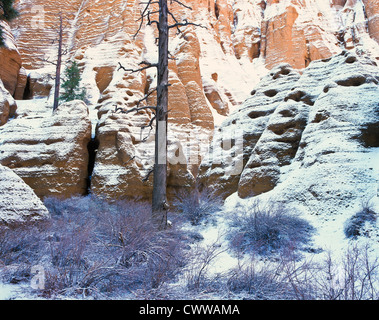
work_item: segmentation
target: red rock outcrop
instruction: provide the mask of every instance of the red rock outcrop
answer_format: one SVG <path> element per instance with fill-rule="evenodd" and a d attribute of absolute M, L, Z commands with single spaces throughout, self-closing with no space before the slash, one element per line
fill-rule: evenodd
<path fill-rule="evenodd" d="M 8 120 L 10 116 L 11 117 L 14 116 L 17 106 L 14 100 L 10 94 L 5 88 L 0 78 L 0 126 L 4 125 Z"/>
<path fill-rule="evenodd" d="M 26 73 L 22 67 L 21 57 L 16 45 L 16 43 L 10 28 L 6 22 L 0 20 L 0 24 L 2 28 L 5 45 L 6 46 L 0 47 L 0 79 L 3 83 L 5 88 L 13 95 L 21 96 L 26 84 Z"/>

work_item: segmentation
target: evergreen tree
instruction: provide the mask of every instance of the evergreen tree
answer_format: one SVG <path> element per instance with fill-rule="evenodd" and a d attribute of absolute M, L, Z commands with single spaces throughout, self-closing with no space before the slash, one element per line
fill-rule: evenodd
<path fill-rule="evenodd" d="M 14 0 L 0 0 L 0 20 L 9 21 L 13 19 L 18 16 L 18 12 L 13 6 L 13 4 Z M 3 36 L 3 32 L 1 26 L 0 27 L 0 46 L 4 46 Z"/>
<path fill-rule="evenodd" d="M 66 69 L 64 75 L 65 80 L 62 84 L 62 89 L 65 91 L 60 95 L 60 100 L 65 101 L 70 101 L 78 99 L 79 100 L 84 100 L 86 95 L 85 88 L 81 88 L 80 85 L 81 77 L 79 68 L 77 62 L 73 61 Z"/>

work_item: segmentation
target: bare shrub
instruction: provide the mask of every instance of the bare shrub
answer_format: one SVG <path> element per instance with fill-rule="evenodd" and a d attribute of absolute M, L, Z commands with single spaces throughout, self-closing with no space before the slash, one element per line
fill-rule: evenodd
<path fill-rule="evenodd" d="M 46 224 L 44 221 L 37 224 L 32 224 L 28 226 L 22 225 L 15 227 L 9 227 L 4 225 L 0 225 L 0 270 L 3 281 L 15 284 L 24 281 L 30 277 L 30 267 L 37 264 L 41 258 L 43 247 L 43 233 L 41 232 Z"/>
<path fill-rule="evenodd" d="M 192 225 L 198 225 L 217 212 L 220 211 L 221 205 L 221 198 L 213 194 L 209 191 L 205 190 L 201 192 L 195 190 L 189 193 L 184 192 L 180 192 L 176 194 L 176 198 L 174 202 L 174 206 L 184 217 L 190 221 Z"/>
<path fill-rule="evenodd" d="M 283 251 L 274 259 L 263 258 L 259 255 L 251 255 L 249 260 L 240 260 L 237 266 L 228 273 L 227 289 L 235 293 L 239 293 L 245 295 L 251 299 L 258 300 L 294 300 L 313 299 L 312 292 L 309 287 L 309 277 L 313 276 L 313 272 L 314 268 L 313 264 L 305 260 L 299 260 L 293 249 Z"/>
<path fill-rule="evenodd" d="M 368 199 L 367 201 L 363 201 L 361 205 L 361 209 L 347 221 L 344 228 L 344 232 L 347 238 L 356 238 L 362 234 L 362 230 L 366 222 L 372 223 L 376 222 L 377 217 L 377 213 L 373 209 L 372 205 Z"/>
<path fill-rule="evenodd" d="M 219 255 L 226 251 L 220 244 L 220 236 L 216 240 L 209 244 L 195 244 L 194 248 L 189 252 L 189 262 L 184 272 L 186 278 L 187 284 L 187 288 L 191 290 L 197 291 L 202 290 L 214 290 L 218 282 L 216 278 L 220 275 L 211 275 L 208 271 Z"/>
<path fill-rule="evenodd" d="M 313 228 L 307 221 L 293 214 L 290 214 L 284 207 L 276 206 L 262 206 L 256 201 L 247 212 L 242 211 L 234 213 L 231 219 L 231 226 L 232 228 L 230 233 L 231 243 L 233 247 L 241 251 L 245 251 L 256 252 L 260 254 L 267 254 L 287 248 L 292 247 L 297 247 L 301 244 L 307 243 L 310 239 L 310 235 Z"/>
<path fill-rule="evenodd" d="M 8 226 L 0 225 L 0 261 L 4 264 L 8 265 L 17 262 L 29 262 L 34 259 L 34 255 L 36 247 L 38 247 L 40 242 L 38 232 L 33 232 L 37 229 L 33 227 L 33 226 L 29 228 L 22 226 L 15 228 L 9 228 Z"/>
<path fill-rule="evenodd" d="M 377 255 L 370 254 L 370 247 L 366 245 L 362 246 L 355 244 L 349 246 L 341 259 L 335 259 L 329 252 L 324 262 L 319 268 L 319 272 L 315 278 L 315 291 L 319 299 L 342 300 L 379 300 L 379 263 Z"/>
<path fill-rule="evenodd" d="M 263 263 L 254 258 L 248 263 L 239 262 L 236 267 L 229 271 L 227 281 L 227 289 L 235 293 L 239 293 L 243 292 L 252 296 L 252 299 L 274 299 L 283 295 L 283 291 L 285 291 L 285 286 L 281 284 L 280 274 L 278 271 L 281 267 L 269 262 Z"/>
<path fill-rule="evenodd" d="M 30 281 L 30 268 L 34 265 L 43 265 L 45 273 L 45 288 L 39 293 L 48 298 L 79 295 L 86 296 L 90 295 L 96 298 L 140 290 L 149 291 L 174 278 L 179 269 L 185 262 L 182 239 L 175 228 L 164 231 L 157 230 L 151 220 L 150 204 L 136 201 L 126 201 L 108 202 L 91 195 L 86 197 L 75 197 L 68 199 L 46 198 L 44 202 L 51 214 L 51 219 L 44 224 L 24 226 L 11 230 L 4 227 L 0 227 L 0 268 L 7 271 L 7 278 L 9 282 L 24 270 L 21 266 L 28 266 L 29 272 L 24 272 L 23 281 Z"/>
<path fill-rule="evenodd" d="M 101 227 L 97 237 L 109 255 L 113 259 L 115 264 L 134 271 L 130 273 L 128 282 L 130 282 L 135 278 L 136 283 L 143 281 L 145 285 L 155 288 L 175 275 L 176 270 L 183 262 L 183 255 L 180 253 L 181 245 L 176 231 L 172 229 L 164 231 L 157 230 L 151 220 L 150 205 L 133 202 L 123 203 L 119 202 L 116 209 L 113 214 L 108 215 L 100 220 Z"/>
<path fill-rule="evenodd" d="M 299 260 L 293 253 L 288 251 L 275 260 L 263 260 L 254 256 L 249 262 L 241 263 L 228 274 L 227 287 L 231 292 L 245 294 L 252 299 L 297 300 L 377 300 L 379 296 L 378 258 L 372 255 L 368 246 L 359 247 L 354 245 L 348 248 L 341 258 L 332 257 L 331 252 L 327 252 L 324 259 L 315 261 L 311 258 Z"/>

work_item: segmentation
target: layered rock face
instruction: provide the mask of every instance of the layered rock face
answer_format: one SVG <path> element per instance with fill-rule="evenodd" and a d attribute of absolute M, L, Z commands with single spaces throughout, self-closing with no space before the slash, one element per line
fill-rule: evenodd
<path fill-rule="evenodd" d="M 374 58 L 378 57 L 377 36 L 378 23 L 377 0 L 356 1 L 292 0 L 273 1 L 251 0 L 208 0 L 206 1 L 183 1 L 184 4 L 191 6 L 194 10 L 188 10 L 174 3 L 171 10 L 179 20 L 186 19 L 207 28 L 192 27 L 182 28 L 190 32 L 179 35 L 171 34 L 171 53 L 177 60 L 171 71 L 184 85 L 194 80 L 200 88 L 196 88 L 196 92 L 203 92 L 211 105 L 219 114 L 226 115 L 229 108 L 244 101 L 247 93 L 246 88 L 257 76 L 250 73 L 255 66 L 251 61 L 260 57 L 268 70 L 278 63 L 288 63 L 295 68 L 302 68 L 308 65 L 310 61 L 328 57 L 339 52 L 343 49 L 357 49 L 371 54 Z M 16 2 L 21 15 L 12 25 L 24 67 L 29 70 L 49 66 L 43 60 L 47 58 L 54 61 L 58 49 L 52 43 L 57 40 L 58 24 L 58 16 L 61 11 L 64 18 L 64 41 L 69 53 L 67 59 L 74 58 L 82 62 L 82 66 L 88 74 L 86 80 L 88 87 L 93 86 L 95 80 L 100 92 L 94 92 L 93 103 L 110 83 L 119 62 L 128 61 L 129 66 L 142 60 L 157 59 L 152 57 L 155 35 L 151 28 L 143 27 L 137 38 L 133 37 L 139 26 L 139 16 L 144 4 L 137 4 L 134 0 L 124 1 L 54 1 L 30 0 Z M 202 105 L 202 110 L 206 110 L 203 97 L 195 100 Z M 189 104 L 193 98 L 192 89 L 187 89 Z M 230 74 L 234 74 L 233 81 L 230 81 Z"/>
<path fill-rule="evenodd" d="M 11 117 L 14 116 L 17 106 L 14 99 L 13 98 L 10 94 L 5 88 L 0 78 L 0 126 L 4 125 L 8 120 L 10 116 Z"/>
<path fill-rule="evenodd" d="M 379 4 L 378 0 L 362 0 L 365 5 L 365 11 L 367 18 L 367 26 L 369 33 L 373 39 L 375 39 L 378 43 L 379 41 Z"/>
<path fill-rule="evenodd" d="M 18 99 L 22 99 L 25 86 L 26 86 L 27 77 L 25 69 L 22 66 L 21 56 L 17 48 L 16 42 L 13 35 L 11 30 L 7 23 L 0 21 L 1 29 L 2 27 L 5 46 L 0 48 L 0 80 L 3 82 L 4 86 L 9 92 L 13 96 Z"/>
<path fill-rule="evenodd" d="M 376 195 L 379 175 L 379 168 L 377 164 L 377 152 L 379 132 L 379 69 L 374 61 L 366 57 L 360 58 L 346 51 L 332 58 L 313 62 L 300 74 L 288 65 L 281 65 L 271 71 L 253 91 L 242 107 L 228 118 L 221 127 L 223 132 L 229 132 L 228 136 L 242 128 L 242 136 L 232 135 L 235 141 L 239 140 L 243 142 L 243 154 L 238 154 L 237 141 L 229 148 L 222 148 L 222 132 L 216 134 L 213 146 L 216 157 L 209 157 L 202 163 L 199 179 L 203 186 L 218 190 L 218 185 L 225 185 L 225 197 L 235 192 L 242 198 L 264 194 L 273 194 L 276 201 L 305 203 L 315 213 L 321 202 L 329 205 L 328 210 L 334 212 L 357 203 L 357 199 L 362 199 L 370 194 Z M 222 173 L 229 172 L 239 156 L 244 158 L 240 170 L 229 176 Z"/>
<path fill-rule="evenodd" d="M 311 61 L 332 56 L 345 48 L 359 55 L 367 55 L 374 59 L 379 58 L 377 31 L 377 0 L 358 1 L 290 0 L 277 1 L 245 0 L 222 0 L 190 1 L 184 0 L 183 3 L 194 8 L 189 10 L 176 3 L 170 4 L 171 12 L 182 22 L 185 18 L 203 27 L 187 26 L 178 35 L 174 29 L 170 35 L 170 48 L 169 128 L 169 190 L 194 187 L 201 160 L 207 154 L 207 147 L 216 126 L 245 101 L 254 85 L 274 66 L 283 64 L 272 71 L 283 82 L 274 93 L 256 89 L 256 97 L 261 99 L 260 112 L 243 120 L 261 129 L 249 129 L 252 135 L 244 137 L 244 145 L 254 145 L 268 124 L 271 115 L 289 88 L 284 76 L 299 78 L 302 73 L 295 70 L 308 66 Z M 134 0 L 98 1 L 64 1 L 20 0 L 15 2 L 21 14 L 11 25 L 17 47 L 1 56 L 11 57 L 11 51 L 15 54 L 12 70 L 3 73 L 11 80 L 2 80 L 12 84 L 5 88 L 18 100 L 22 97 L 36 100 L 41 97 L 52 100 L 54 67 L 44 60 L 56 61 L 57 51 L 58 16 L 61 11 L 64 21 L 64 46 L 68 51 L 63 60 L 76 59 L 82 72 L 82 84 L 87 90 L 87 102 L 92 128 L 93 145 L 97 148 L 91 180 L 90 191 L 111 197 L 139 196 L 147 198 L 151 195 L 152 181 L 151 169 L 153 160 L 154 128 L 148 127 L 153 116 L 149 110 L 138 113 L 123 113 L 138 105 L 153 105 L 155 101 L 156 72 L 152 69 L 134 73 L 118 67 L 119 63 L 127 69 L 138 69 L 142 60 L 155 64 L 157 57 L 156 30 L 143 24 L 140 30 L 140 12 L 145 5 Z M 285 147 L 278 160 L 285 167 L 295 155 L 292 145 L 297 144 L 305 125 L 307 109 L 293 106 L 296 120 L 288 116 L 288 122 L 297 121 L 290 145 Z M 214 170 L 206 184 L 211 185 L 220 178 L 224 184 L 221 191 L 237 190 L 240 182 L 232 173 L 233 180 L 223 173 L 223 164 L 212 164 Z M 277 170 L 267 166 L 255 192 L 265 192 L 276 184 Z M 243 151 L 242 164 L 253 168 L 267 152 L 275 152 L 262 143 L 261 154 L 256 154 L 256 162 L 250 159 L 252 146 Z M 60 175 L 47 170 L 48 187 L 33 185 L 38 195 L 59 194 L 52 186 L 54 176 L 61 180 Z M 66 187 L 60 182 L 62 193 L 69 196 L 72 182 L 68 180 Z M 24 162 L 20 175 L 27 180 L 26 168 L 30 165 Z M 232 140 L 222 148 L 231 150 L 236 142 Z M 203 178 L 208 170 L 205 160 L 201 170 Z M 88 173 L 84 163 L 73 167 L 83 169 L 83 175 Z M 4 65 L 10 67 L 10 63 L 0 60 L 0 73 Z M 78 189 L 73 187 L 72 192 L 83 193 L 83 185 Z M 18 128 L 6 125 L 9 134 Z M 83 141 L 81 153 L 87 153 L 87 147 Z M 273 80 L 269 77 L 265 79 L 267 88 Z M 33 130 L 27 137 L 39 136 Z M 27 116 L 35 117 L 31 108 Z M 5 124 L 7 111 L 2 111 Z M 81 182 L 85 177 L 75 175 Z M 141 101 L 148 92 L 148 99 Z M 229 130 L 222 125 L 222 132 Z M 67 167 L 62 161 L 59 166 Z M 216 131 L 215 141 L 219 139 Z M 79 150 L 76 155 L 81 158 Z M 280 128 L 272 129 L 280 132 Z"/>
<path fill-rule="evenodd" d="M 228 117 L 215 134 L 208 156 L 203 161 L 200 169 L 199 180 L 201 185 L 210 189 L 217 194 L 226 196 L 238 190 L 240 176 L 247 163 L 251 161 L 253 151 L 256 145 L 261 138 L 263 133 L 266 129 L 269 121 L 273 114 L 299 79 L 301 75 L 285 63 L 272 70 L 269 76 L 264 77 L 257 87 L 251 93 L 251 97 L 244 103 L 242 107 Z M 261 174 L 254 180 L 256 187 L 262 190 L 269 188 L 272 183 L 267 176 Z M 260 152 L 263 162 L 267 154 Z M 269 147 L 262 143 L 263 148 Z"/>
<path fill-rule="evenodd" d="M 305 68 L 311 61 L 329 57 L 339 52 L 343 49 L 351 49 L 355 48 L 369 52 L 374 58 L 378 58 L 376 43 L 372 43 L 372 39 L 377 40 L 377 14 L 378 2 L 374 0 L 358 1 L 354 0 L 332 1 L 307 0 L 301 1 L 290 0 L 274 1 L 251 1 L 247 4 L 238 1 L 234 1 L 235 15 L 234 46 L 238 56 L 253 59 L 259 57 L 264 58 L 266 66 L 270 69 L 279 63 L 288 63 L 295 68 Z"/>
<path fill-rule="evenodd" d="M 16 117 L 0 128 L 0 164 L 9 167 L 28 184 L 35 192 L 40 197 L 51 195 L 66 197 L 76 194 L 85 194 L 87 190 L 88 153 L 87 146 L 91 137 L 91 124 L 89 119 L 87 106 L 81 100 L 63 104 L 52 114 L 51 109 L 31 102 L 25 101 L 24 104 L 20 102 Z"/>
<path fill-rule="evenodd" d="M 48 211 L 41 201 L 27 184 L 17 175 L 10 169 L 1 165 L 0 166 L 0 223 L 3 224 L 11 225 L 37 221 L 45 219 L 49 217 Z"/>

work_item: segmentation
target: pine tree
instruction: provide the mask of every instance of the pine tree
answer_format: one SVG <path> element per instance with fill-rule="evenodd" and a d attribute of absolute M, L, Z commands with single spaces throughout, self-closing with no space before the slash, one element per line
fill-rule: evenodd
<path fill-rule="evenodd" d="M 10 21 L 18 16 L 18 12 L 13 6 L 14 0 L 0 0 L 0 20 L 9 21 Z M 0 27 L 0 46 L 4 46 L 3 33 L 1 26 Z"/>
<path fill-rule="evenodd" d="M 84 100 L 86 94 L 85 89 L 80 87 L 81 76 L 79 68 L 77 62 L 73 61 L 66 69 L 64 74 L 65 80 L 62 84 L 62 89 L 65 91 L 60 95 L 60 100 L 65 101 L 70 101 L 78 99 L 79 100 Z"/>

